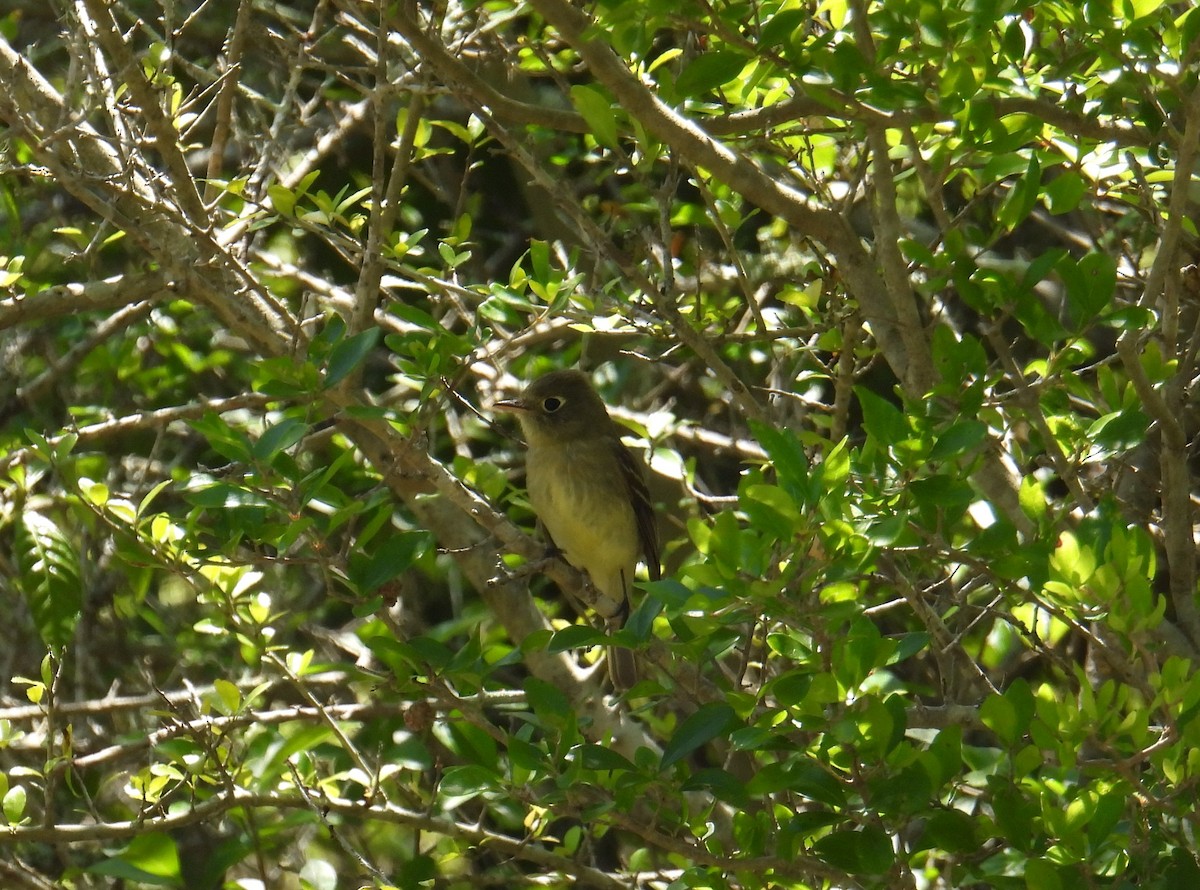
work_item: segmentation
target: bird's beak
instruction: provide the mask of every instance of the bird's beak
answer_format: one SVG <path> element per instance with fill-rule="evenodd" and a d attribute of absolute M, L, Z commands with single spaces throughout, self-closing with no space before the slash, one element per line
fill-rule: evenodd
<path fill-rule="evenodd" d="M 529 410 L 527 405 L 520 399 L 505 399 L 493 403 L 492 407 L 494 411 L 509 413 L 522 413 Z"/>

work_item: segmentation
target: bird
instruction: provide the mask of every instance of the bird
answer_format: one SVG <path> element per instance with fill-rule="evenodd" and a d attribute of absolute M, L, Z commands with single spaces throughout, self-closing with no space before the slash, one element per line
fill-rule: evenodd
<path fill-rule="evenodd" d="M 613 631 L 623 626 L 630 612 L 630 593 L 637 563 L 644 560 L 651 581 L 662 577 L 656 521 L 642 466 L 621 440 L 623 428 L 611 419 L 605 404 L 582 371 L 567 368 L 546 373 L 529 384 L 517 398 L 496 402 L 494 408 L 516 415 L 526 441 L 526 483 L 530 503 L 551 545 L 571 565 L 587 574 L 599 595 L 593 606 Z M 629 649 L 609 648 L 609 674 L 617 690 L 627 690 L 637 682 L 637 665 Z"/>

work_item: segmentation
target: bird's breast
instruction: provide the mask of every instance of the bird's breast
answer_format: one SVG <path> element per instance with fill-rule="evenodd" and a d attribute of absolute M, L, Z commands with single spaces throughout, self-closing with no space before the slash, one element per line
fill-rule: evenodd
<path fill-rule="evenodd" d="M 629 580 L 638 558 L 638 542 L 636 521 L 619 464 L 612 455 L 611 443 L 601 442 L 573 448 L 531 449 L 528 456 L 527 482 L 530 501 L 539 518 L 569 563 L 587 572 L 601 589 L 609 586 L 608 579 L 625 571 Z"/>

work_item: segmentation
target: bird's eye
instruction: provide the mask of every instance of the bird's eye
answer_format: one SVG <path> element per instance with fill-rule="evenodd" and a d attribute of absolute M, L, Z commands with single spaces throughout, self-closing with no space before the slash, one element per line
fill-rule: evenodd
<path fill-rule="evenodd" d="M 543 409 L 548 413 L 555 413 L 563 406 L 564 402 L 562 398 L 555 396 L 551 396 L 544 399 L 542 403 Z"/>

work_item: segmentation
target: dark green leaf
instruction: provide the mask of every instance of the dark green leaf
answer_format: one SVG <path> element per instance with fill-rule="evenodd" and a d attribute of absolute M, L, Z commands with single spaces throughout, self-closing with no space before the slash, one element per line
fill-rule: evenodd
<path fill-rule="evenodd" d="M 814 846 L 814 853 L 826 863 L 855 875 L 873 875 L 882 874 L 890 869 L 895 859 L 891 840 L 884 830 L 873 825 L 859 830 L 838 830 L 819 840 Z"/>
<path fill-rule="evenodd" d="M 693 591 L 674 578 L 664 578 L 658 581 L 643 582 L 641 586 L 648 594 L 661 601 L 663 605 L 673 609 L 681 608 L 693 597 Z"/>
<path fill-rule="evenodd" d="M 507 743 L 507 748 L 510 760 L 514 766 L 527 770 L 536 772 L 545 768 L 548 761 L 546 753 L 542 748 L 516 736 L 509 736 Z"/>
<path fill-rule="evenodd" d="M 642 598 L 640 603 L 636 606 L 626 621 L 623 630 L 630 634 L 636 641 L 643 641 L 650 638 L 654 622 L 658 615 L 662 613 L 664 606 L 663 602 L 658 596 L 649 595 Z M 663 582 L 649 582 L 646 584 L 659 584 Z"/>
<path fill-rule="evenodd" d="M 55 522 L 40 513 L 27 511 L 16 521 L 13 546 L 13 556 L 18 573 L 15 580 L 25 597 L 42 641 L 51 648 L 60 649 L 71 641 L 80 616 L 83 602 L 79 558 L 72 544 Z"/>
<path fill-rule="evenodd" d="M 1112 834 L 1118 823 L 1125 814 L 1126 805 L 1129 798 L 1129 788 L 1122 785 L 1118 786 L 1100 795 L 1096 803 L 1095 809 L 1087 825 L 1088 840 L 1094 847 L 1098 847 L 1112 840 Z"/>
<path fill-rule="evenodd" d="M 777 13 L 765 22 L 759 33 L 759 47 L 769 47 L 790 43 L 797 33 L 802 33 L 811 18 L 811 13 L 806 9 L 787 9 Z"/>
<path fill-rule="evenodd" d="M 350 568 L 350 577 L 355 582 L 360 593 L 366 594 L 376 590 L 385 583 L 397 577 L 410 567 L 416 560 L 432 546 L 432 540 L 427 532 L 412 531 L 397 533 L 380 542 L 376 542 L 369 557 L 352 560 Z"/>
<path fill-rule="evenodd" d="M 1014 706 L 1002 695 L 993 693 L 986 698 L 980 707 L 980 719 L 982 723 L 994 732 L 1004 745 L 1012 747 L 1018 739 L 1017 715 Z"/>
<path fill-rule="evenodd" d="M 680 787 L 684 792 L 702 790 L 710 792 L 719 799 L 739 808 L 746 807 L 751 797 L 747 794 L 745 783 L 725 770 L 716 768 L 706 768 L 695 771 Z"/>
<path fill-rule="evenodd" d="M 1057 866 L 1048 860 L 1041 858 L 1030 858 L 1025 862 L 1024 875 L 1026 886 L 1040 890 L 1063 890 L 1064 885 Z"/>
<path fill-rule="evenodd" d="M 698 55 L 687 65 L 676 80 L 675 87 L 679 94 L 684 97 L 701 96 L 731 81 L 741 73 L 749 59 L 740 53 L 729 50 L 719 50 Z"/>
<path fill-rule="evenodd" d="M 499 768 L 498 750 L 497 743 L 486 730 L 460 719 L 448 721 L 446 731 L 447 747 L 457 755 L 459 760 L 485 767 L 491 774 Z"/>
<path fill-rule="evenodd" d="M 422 854 L 406 857 L 401 864 L 398 873 L 400 887 L 422 887 L 435 885 L 439 872 L 437 861 L 431 856 Z"/>
<path fill-rule="evenodd" d="M 1047 208 L 1052 214 L 1059 215 L 1070 212 L 1076 209 L 1089 187 L 1086 181 L 1077 173 L 1073 171 L 1067 171 L 1056 176 L 1048 183 L 1043 192 Z"/>
<path fill-rule="evenodd" d="M 938 474 L 922 479 L 913 480 L 909 487 L 914 500 L 921 506 L 942 507 L 964 506 L 971 503 L 976 497 L 975 493 L 967 479 L 961 476 L 953 476 L 946 474 Z"/>
<path fill-rule="evenodd" d="M 199 507 L 229 510 L 245 507 L 267 507 L 270 503 L 260 493 L 241 486 L 223 482 L 207 480 L 200 477 L 194 477 L 190 482 L 190 487 L 182 493 L 187 501 Z"/>
<path fill-rule="evenodd" d="M 636 771 L 634 765 L 619 753 L 608 747 L 600 745 L 590 744 L 581 746 L 579 750 L 583 764 L 587 769 L 611 771 Z"/>
<path fill-rule="evenodd" d="M 817 762 L 804 758 L 800 758 L 784 763 L 771 763 L 759 770 L 748 782 L 746 790 L 753 795 L 773 794 L 782 791 L 793 791 L 815 801 L 839 808 L 846 805 L 845 791 L 835 776 Z"/>
<path fill-rule="evenodd" d="M 809 462 L 808 457 L 797 436 L 792 432 L 757 422 L 751 420 L 751 430 L 770 458 L 780 486 L 794 498 L 803 498 L 803 494 L 806 490 L 809 477 Z"/>
<path fill-rule="evenodd" d="M 711 740 L 727 733 L 737 722 L 736 714 L 730 706 L 721 701 L 704 705 L 681 723 L 664 748 L 660 765 L 664 769 L 669 767 Z"/>
<path fill-rule="evenodd" d="M 597 88 L 585 85 L 575 85 L 570 88 L 571 99 L 576 108 L 586 121 L 593 135 L 600 144 L 609 147 L 618 147 L 618 131 L 615 111 L 609 98 Z"/>
<path fill-rule="evenodd" d="M 963 730 L 961 725 L 951 725 L 939 731 L 922 760 L 925 765 L 936 790 L 941 788 L 959 774 L 963 764 L 962 747 L 962 738 Z"/>
<path fill-rule="evenodd" d="M 1077 260 L 1071 257 L 1064 257 L 1056 266 L 1065 283 L 1073 323 L 1079 328 L 1104 310 L 1112 300 L 1115 291 L 1117 276 L 1117 259 L 1107 253 L 1092 252 Z"/>
<path fill-rule="evenodd" d="M 903 661 L 922 651 L 928 647 L 930 642 L 930 634 L 923 632 L 913 632 L 901 635 L 897 639 L 897 647 L 887 661 L 889 666 Z"/>
<path fill-rule="evenodd" d="M 442 775 L 438 788 L 438 794 L 442 801 L 442 805 L 449 811 L 476 797 L 483 796 L 489 797 L 501 793 L 498 777 L 492 770 L 473 764 L 448 767 Z"/>
<path fill-rule="evenodd" d="M 1012 846 L 1019 850 L 1027 852 L 1035 847 L 1039 840 L 1040 831 L 1037 819 L 1037 805 L 1006 780 L 997 777 L 990 782 L 994 789 L 992 796 L 992 803 L 997 825 L 1003 838 Z"/>
<path fill-rule="evenodd" d="M 975 420 L 959 421 L 941 434 L 928 455 L 929 461 L 940 461 L 973 450 L 983 442 L 987 435 L 987 426 L 982 422 Z"/>
<path fill-rule="evenodd" d="M 90 873 L 152 886 L 180 886 L 180 864 L 175 842 L 167 834 L 152 832 L 133 838 L 121 854 L 98 862 L 86 869 Z"/>
<path fill-rule="evenodd" d="M 1126 450 L 1141 444 L 1150 430 L 1150 419 L 1138 408 L 1129 408 L 1102 416 L 1092 423 L 1087 432 L 1087 438 L 1098 446 L 1118 450 Z"/>
<path fill-rule="evenodd" d="M 268 428 L 253 446 L 253 455 L 255 459 L 268 463 L 281 451 L 285 450 L 301 441 L 310 428 L 308 424 L 294 418 L 284 418 L 282 421 Z"/>
<path fill-rule="evenodd" d="M 880 445 L 887 446 L 897 443 L 907 436 L 908 428 L 904 415 L 896 405 L 864 387 L 855 387 L 855 392 L 863 412 L 863 424 L 867 431 Z"/>
<path fill-rule="evenodd" d="M 980 842 L 976 822 L 967 813 L 957 810 L 939 810 L 928 819 L 926 825 L 926 838 L 931 845 L 944 849 L 951 853 L 969 853 L 978 849 Z"/>
<path fill-rule="evenodd" d="M 343 380 L 362 363 L 375 347 L 381 335 L 380 328 L 372 327 L 337 343 L 330 355 L 323 384 L 326 389 L 334 387 Z"/>
<path fill-rule="evenodd" d="M 1200 885 L 1200 868 L 1192 851 L 1181 849 L 1175 849 L 1169 857 L 1169 862 L 1163 871 L 1163 880 L 1159 887 L 1163 890 L 1192 890 Z"/>
<path fill-rule="evenodd" d="M 247 463 L 251 461 L 252 449 L 249 439 L 244 433 L 231 427 L 225 420 L 215 413 L 208 413 L 200 418 L 188 422 L 190 426 L 204 437 L 210 446 L 226 459 L 236 463 Z"/>
<path fill-rule="evenodd" d="M 1014 182 L 997 213 L 997 221 L 1004 230 L 1011 230 L 1026 219 L 1037 203 L 1041 181 L 1041 167 L 1036 155 L 1030 155 L 1025 175 Z"/>
<path fill-rule="evenodd" d="M 588 625 L 578 624 L 573 624 L 555 632 L 547 646 L 547 651 L 554 652 L 561 652 L 590 647 L 605 642 L 605 636 L 602 632 Z"/>
<path fill-rule="evenodd" d="M 564 694 L 554 686 L 535 677 L 530 677 L 525 680 L 524 687 L 528 701 L 535 713 L 545 722 L 550 725 L 557 725 L 572 712 L 570 704 Z"/>
<path fill-rule="evenodd" d="M 801 703 L 807 695 L 812 684 L 813 677 L 811 672 L 806 670 L 793 670 L 785 673 L 771 681 L 767 686 L 767 690 L 776 700 L 780 706 L 785 707 L 795 706 Z"/>

